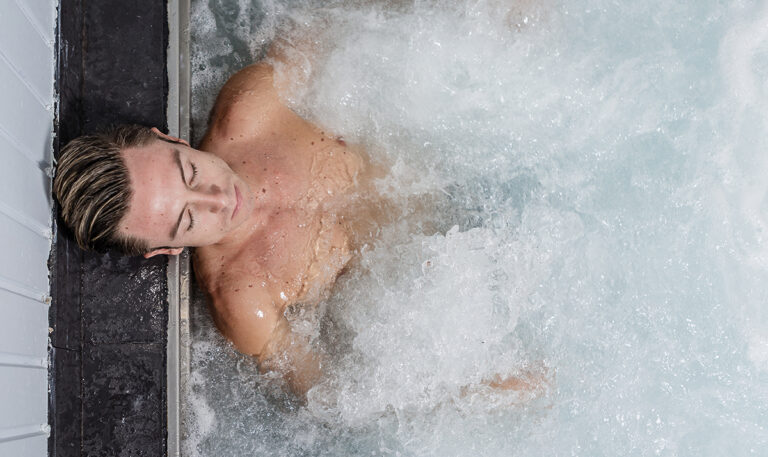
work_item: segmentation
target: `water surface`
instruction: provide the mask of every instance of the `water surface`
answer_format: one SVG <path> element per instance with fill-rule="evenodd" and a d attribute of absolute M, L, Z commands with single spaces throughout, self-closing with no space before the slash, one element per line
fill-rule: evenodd
<path fill-rule="evenodd" d="M 378 188 L 404 208 L 401 220 L 384 226 L 376 242 L 365 248 L 318 309 L 299 309 L 291 318 L 296 330 L 310 336 L 332 359 L 330 379 L 310 393 L 307 406 L 282 395 L 278 381 L 259 374 L 253 361 L 238 354 L 214 331 L 200 296 L 193 305 L 192 377 L 185 418 L 185 456 L 315 455 L 484 456 L 735 456 L 762 455 L 768 447 L 768 253 L 765 242 L 768 205 L 767 103 L 768 93 L 768 5 L 750 1 L 499 1 L 303 2 L 198 0 L 192 2 L 194 130 L 198 140 L 217 90 L 231 73 L 262 56 L 273 41 L 294 65 L 277 71 L 295 83 L 284 98 L 297 112 L 349 141 L 363 144 L 373 160 L 392 169 Z M 492 374 L 545 366 L 554 373 L 551 388 L 539 399 L 503 409 L 489 399 L 460 397 L 460 388 Z M 424 201 L 435 202 L 418 218 L 406 213 Z"/>

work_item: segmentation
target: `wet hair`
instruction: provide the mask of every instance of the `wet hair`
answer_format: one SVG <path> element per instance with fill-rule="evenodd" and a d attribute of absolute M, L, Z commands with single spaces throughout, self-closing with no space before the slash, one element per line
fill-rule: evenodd
<path fill-rule="evenodd" d="M 114 249 L 128 255 L 140 255 L 150 251 L 150 246 L 146 240 L 119 234 L 119 223 L 127 213 L 133 193 L 131 188 L 128 170 L 120 152 L 127 148 L 144 146 L 160 138 L 150 128 L 137 125 L 120 125 L 102 133 L 78 137 L 67 144 L 60 153 L 53 182 L 53 191 L 60 205 L 60 213 L 65 224 L 70 228 L 78 245 L 83 249 L 103 252 L 109 249 Z"/>

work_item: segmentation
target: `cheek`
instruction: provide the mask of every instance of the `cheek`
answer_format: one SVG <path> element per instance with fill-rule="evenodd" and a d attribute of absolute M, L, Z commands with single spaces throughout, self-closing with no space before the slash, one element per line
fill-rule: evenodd
<path fill-rule="evenodd" d="M 212 233 L 217 233 L 222 232 L 226 230 L 226 222 L 222 216 L 216 213 L 207 213 L 205 217 L 204 225 L 207 232 Z"/>

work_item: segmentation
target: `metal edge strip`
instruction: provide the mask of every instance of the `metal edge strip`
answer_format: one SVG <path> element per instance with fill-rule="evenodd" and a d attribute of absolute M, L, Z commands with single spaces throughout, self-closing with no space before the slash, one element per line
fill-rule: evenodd
<path fill-rule="evenodd" d="M 167 282 L 168 289 L 167 378 L 167 456 L 174 457 L 181 457 L 182 423 L 182 401 L 189 370 L 189 277 L 190 271 L 189 252 L 185 250 L 180 256 L 168 256 Z M 167 64 L 168 90 L 167 121 L 170 134 L 181 138 L 189 138 L 190 89 L 189 56 L 189 34 L 190 0 L 168 0 L 167 6 L 168 20 L 168 41 Z"/>

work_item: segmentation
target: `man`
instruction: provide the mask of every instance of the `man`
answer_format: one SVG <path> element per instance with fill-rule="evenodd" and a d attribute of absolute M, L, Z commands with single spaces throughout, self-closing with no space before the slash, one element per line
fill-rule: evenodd
<path fill-rule="evenodd" d="M 54 191 L 61 206 L 61 214 L 81 247 L 88 249 L 116 248 L 131 255 L 179 254 L 184 247 L 195 247 L 193 261 L 196 276 L 208 296 L 211 313 L 218 328 L 241 353 L 256 356 L 261 370 L 281 371 L 293 391 L 302 396 L 322 374 L 320 355 L 311 352 L 306 342 L 292 333 L 283 312 L 290 304 L 318 302 L 351 257 L 351 242 L 376 226 L 381 215 L 368 185 L 373 174 L 364 156 L 295 114 L 281 103 L 275 88 L 272 66 L 260 62 L 236 73 L 221 90 L 213 110 L 209 129 L 197 151 L 184 141 L 144 127 L 125 126 L 103 135 L 77 138 L 63 149 L 54 180 Z M 487 382 L 489 387 L 515 390 L 530 389 L 532 380 L 497 377 Z"/>
<path fill-rule="evenodd" d="M 295 392 L 304 393 L 320 373 L 319 360 L 299 339 L 293 338 L 283 313 L 288 304 L 318 301 L 350 258 L 348 207 L 360 179 L 366 179 L 365 162 L 361 155 L 293 113 L 281 103 L 273 83 L 272 66 L 262 63 L 245 68 L 230 79 L 218 95 L 208 131 L 197 151 L 181 140 L 142 127 L 124 126 L 105 136 L 77 138 L 63 149 L 53 184 L 65 223 L 72 228 L 78 243 L 85 248 L 115 247 L 129 254 L 179 254 L 185 246 L 194 247 L 194 271 L 208 296 L 215 324 L 240 352 L 256 356 L 264 369 L 280 369 Z M 105 159 L 105 150 L 111 150 L 111 161 Z"/>

